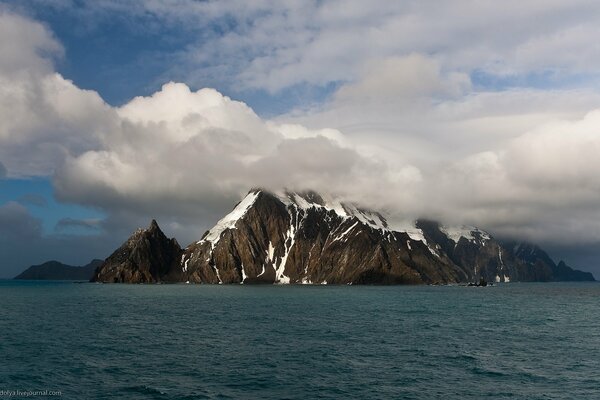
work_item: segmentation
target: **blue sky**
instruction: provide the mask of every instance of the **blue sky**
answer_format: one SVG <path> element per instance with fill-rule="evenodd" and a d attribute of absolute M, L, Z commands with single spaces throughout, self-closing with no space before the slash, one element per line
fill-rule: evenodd
<path fill-rule="evenodd" d="M 546 245 L 555 256 L 589 271 L 599 266 L 600 223 L 598 167 L 600 90 L 600 57 L 596 42 L 600 28 L 600 7 L 593 1 L 506 2 L 502 3 L 457 1 L 450 5 L 428 2 L 383 2 L 339 1 L 277 2 L 115 1 L 29 0 L 0 2 L 0 167 L 0 248 L 5 254 L 0 276 L 11 276 L 25 267 L 52 258 L 82 264 L 93 258 L 107 256 L 132 230 L 156 217 L 165 231 L 185 244 L 203 233 L 253 185 L 273 188 L 310 186 L 374 208 L 385 208 L 397 220 L 429 215 L 448 222 L 479 225 L 500 237 L 514 237 Z M 23 253 L 20 243 L 36 243 L 37 248 Z"/>
<path fill-rule="evenodd" d="M 78 87 L 97 91 L 105 101 L 114 106 L 122 105 L 136 96 L 147 96 L 160 89 L 163 83 L 170 81 L 189 81 L 188 71 L 173 69 L 173 63 L 187 47 L 196 45 L 200 41 L 208 41 L 237 29 L 237 21 L 225 15 L 198 25 L 165 23 L 152 14 L 130 14 L 98 10 L 85 12 L 86 7 L 53 7 L 27 6 L 18 1 L 20 10 L 35 19 L 45 22 L 65 48 L 65 56 L 56 63 L 56 70 L 76 83 Z M 249 104 L 259 115 L 269 117 L 281 114 L 297 106 L 323 101 L 335 88 L 335 81 L 322 85 L 313 85 L 305 83 L 294 84 L 275 93 L 259 88 L 240 90 L 228 76 L 207 71 L 203 73 L 201 63 L 191 84 L 190 88 L 216 87 L 224 94 Z M 228 60 L 223 60 L 228 68 L 237 68 Z"/>
<path fill-rule="evenodd" d="M 44 234 L 62 233 L 81 234 L 94 234 L 96 229 L 92 225 L 88 227 L 68 224 L 68 219 L 93 221 L 103 219 L 106 215 L 99 210 L 77 205 L 58 202 L 54 196 L 51 179 L 46 178 L 34 178 L 30 179 L 10 179 L 0 181 L 0 203 L 16 202 L 28 209 L 32 216 L 41 220 Z"/>

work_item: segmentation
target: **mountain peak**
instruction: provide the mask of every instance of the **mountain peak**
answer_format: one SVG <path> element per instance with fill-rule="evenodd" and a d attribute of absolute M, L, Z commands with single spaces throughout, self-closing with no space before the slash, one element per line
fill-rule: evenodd
<path fill-rule="evenodd" d="M 156 220 L 154 219 L 153 218 L 149 226 L 148 230 L 151 231 L 161 231 L 161 230 Z"/>
<path fill-rule="evenodd" d="M 167 239 L 154 219 L 147 230 L 140 229 L 99 268 L 94 279 L 105 282 L 157 282 L 164 281 L 208 283 L 336 283 L 341 284 L 388 283 L 434 283 L 475 281 L 482 277 L 489 281 L 499 282 L 566 279 L 591 280 L 591 275 L 579 273 L 562 263 L 557 266 L 540 251 L 524 251 L 527 246 L 506 247 L 484 231 L 472 226 L 447 227 L 435 221 L 422 220 L 391 223 L 381 214 L 315 191 L 271 191 L 254 187 L 211 229 L 198 241 L 182 250 L 174 239 Z"/>
<path fill-rule="evenodd" d="M 172 277 L 172 272 L 177 270 L 172 267 L 178 264 L 182 251 L 176 240 L 167 238 L 154 218 L 147 229 L 139 229 L 118 249 L 110 255 L 102 265 L 98 267 L 92 280 L 103 282 L 128 282 L 133 283 L 156 282 L 166 278 L 170 280 L 178 278 Z"/>

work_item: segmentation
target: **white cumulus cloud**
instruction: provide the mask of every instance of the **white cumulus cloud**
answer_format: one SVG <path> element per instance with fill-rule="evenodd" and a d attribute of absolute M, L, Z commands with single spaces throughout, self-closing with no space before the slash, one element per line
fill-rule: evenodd
<path fill-rule="evenodd" d="M 476 224 L 501 234 L 551 241 L 592 242 L 600 240 L 600 226 L 598 162 L 600 114 L 600 95 L 593 89 L 549 89 L 528 88 L 484 89 L 472 81 L 468 72 L 477 63 L 500 74 L 533 67 L 526 57 L 534 48 L 547 55 L 561 46 L 571 48 L 572 35 L 560 40 L 555 33 L 567 28 L 557 17 L 570 8 L 555 2 L 546 7 L 536 1 L 524 7 L 520 19 L 541 13 L 550 26 L 536 23 L 516 30 L 516 39 L 505 37 L 509 14 L 500 11 L 482 38 L 476 35 L 497 7 L 478 5 L 475 11 L 482 19 L 470 18 L 463 31 L 456 27 L 460 12 L 443 5 L 453 19 L 438 18 L 434 36 L 423 32 L 423 19 L 437 12 L 425 4 L 408 10 L 397 4 L 389 15 L 356 2 L 340 16 L 329 7 L 300 7 L 295 15 L 263 15 L 265 24 L 248 30 L 246 40 L 228 33 L 210 45 L 224 44 L 222 57 L 250 40 L 273 38 L 278 47 L 254 58 L 237 78 L 241 84 L 275 91 L 301 82 L 322 83 L 338 81 L 338 89 L 325 103 L 309 109 L 300 109 L 267 122 L 246 105 L 209 88 L 195 90 L 186 84 L 170 82 L 151 95 L 135 98 L 120 107 L 109 106 L 95 91 L 83 90 L 53 70 L 53 60 L 63 51 L 50 32 L 39 23 L 7 13 L 0 14 L 0 24 L 7 34 L 0 37 L 0 46 L 10 57 L 0 63 L 0 158 L 9 176 L 52 176 L 60 200 L 102 208 L 109 216 L 104 229 L 146 224 L 141 221 L 151 217 L 162 218 L 172 232 L 189 241 L 211 225 L 251 187 L 312 189 L 330 192 L 374 208 L 386 208 L 399 218 L 428 215 L 455 222 Z M 294 30 L 293 38 L 273 35 L 289 22 Z M 306 30 L 306 15 L 313 15 L 318 27 Z M 10 38 L 29 32 L 29 38 L 17 45 Z M 353 20 L 359 28 L 355 33 L 344 24 Z M 480 49 L 488 40 L 495 46 L 490 51 Z M 548 45 L 533 45 L 535 36 Z M 457 46 L 463 36 L 470 46 Z M 170 16 L 185 21 L 185 14 Z M 564 62 L 559 68 L 574 66 Z"/>

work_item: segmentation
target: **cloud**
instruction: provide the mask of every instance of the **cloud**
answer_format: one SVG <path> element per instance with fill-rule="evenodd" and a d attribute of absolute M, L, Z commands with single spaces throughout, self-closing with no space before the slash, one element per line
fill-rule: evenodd
<path fill-rule="evenodd" d="M 169 83 L 152 96 L 136 98 L 116 111 L 120 118 L 119 129 L 107 132 L 101 148 L 71 157 L 57 170 L 54 180 L 57 196 L 64 201 L 111 209 L 120 208 L 136 213 L 160 213 L 180 218 L 193 216 L 199 220 L 223 212 L 251 187 L 260 186 L 274 189 L 287 188 L 312 188 L 318 190 L 331 190 L 355 198 L 359 194 L 350 188 L 360 184 L 368 185 L 373 182 L 372 174 L 385 177 L 387 166 L 364 156 L 344 142 L 343 134 L 332 129 L 312 130 L 297 125 L 279 124 L 262 120 L 245 104 L 232 100 L 212 89 L 203 89 L 193 92 L 185 84 Z"/>
<path fill-rule="evenodd" d="M 5 239 L 12 239 L 17 238 L 25 240 L 29 240 L 39 236 L 41 232 L 41 221 L 31 216 L 25 207 L 15 202 L 9 202 L 3 205 L 0 205 L 0 238 Z"/>
<path fill-rule="evenodd" d="M 53 67 L 52 58 L 63 56 L 64 50 L 47 28 L 36 22 L 15 14 L 4 11 L 0 7 L 0 52 L 3 56 L 0 60 L 0 71 L 3 76 L 23 76 L 29 72 L 44 73 L 52 71 Z"/>
<path fill-rule="evenodd" d="M 412 54 L 405 57 L 396 57 L 370 62 L 365 69 L 364 78 L 356 82 L 343 85 L 335 94 L 335 101 L 339 103 L 359 100 L 364 101 L 365 97 L 374 97 L 379 100 L 393 101 L 399 103 L 414 102 L 424 98 L 428 99 L 433 96 L 437 98 L 448 97 L 452 98 L 465 93 L 472 87 L 469 76 L 463 73 L 454 72 L 443 76 L 439 63 L 433 59 L 419 54 Z"/>
<path fill-rule="evenodd" d="M 382 184 L 382 188 L 362 187 L 388 200 L 386 204 L 364 197 L 367 203 L 386 207 L 397 217 L 427 215 L 452 223 L 468 223 L 485 227 L 500 236 L 522 238 L 538 242 L 570 244 L 599 241 L 600 214 L 597 209 L 598 178 L 595 173 L 597 169 L 598 133 L 600 96 L 593 90 L 510 89 L 499 91 L 484 91 L 474 88 L 465 76 L 445 72 L 438 59 L 414 54 L 406 57 L 371 62 L 360 79 L 340 86 L 330 101 L 321 108 L 300 109 L 277 119 L 286 122 L 293 121 L 313 129 L 326 126 L 340 130 L 360 154 L 371 154 L 387 167 L 388 174 L 381 175 L 381 170 L 367 174 Z M 391 172 L 410 171 L 414 167 L 412 184 L 400 188 L 389 184 Z"/>
<path fill-rule="evenodd" d="M 476 220 L 481 224 L 496 227 L 497 231 L 509 235 L 525 236 L 532 240 L 544 240 L 564 243 L 592 243 L 600 239 L 600 211 L 598 207 L 598 193 L 600 189 L 600 178 L 595 172 L 600 168 L 596 155 L 600 149 L 600 110 L 595 110 L 576 120 L 555 120 L 509 140 L 506 145 L 494 151 L 482 152 L 457 161 L 443 175 L 440 185 L 442 192 L 453 195 L 446 198 L 452 209 L 462 210 L 459 215 Z M 461 188 L 453 191 L 452 187 Z"/>
<path fill-rule="evenodd" d="M 587 113 L 582 119 L 553 121 L 544 125 L 513 140 L 504 156 L 508 171 L 514 179 L 527 186 L 545 189 L 556 195 L 565 194 L 556 191 L 558 187 L 571 194 L 575 191 L 592 195 L 594 200 L 597 192 L 600 188 L 600 177 L 596 172 L 600 170 L 600 161 L 596 155 L 600 153 L 600 109 Z"/>
<path fill-rule="evenodd" d="M 22 79 L 11 79 L 5 76 L 0 76 L 0 128 L 0 156 L 13 176 L 35 176 L 46 175 L 68 155 L 75 155 L 99 146 L 102 130 L 111 129 L 111 123 L 117 120 L 113 113 L 95 92 L 81 90 L 57 73 L 39 76 L 32 75 Z"/>
<path fill-rule="evenodd" d="M 72 229 L 80 229 L 96 231 L 100 229 L 100 225 L 101 221 L 97 219 L 82 219 L 66 218 L 62 218 L 56 223 L 55 228 L 56 231 L 68 231 Z"/>
<path fill-rule="evenodd" d="M 461 29 L 459 23 L 467 3 L 436 8 L 421 3 L 413 9 L 394 4 L 391 10 L 353 2 L 338 15 L 329 4 L 300 6 L 293 15 L 278 7 L 263 14 L 251 6 L 246 11 L 257 19 L 252 26 L 244 23 L 199 47 L 190 46 L 184 57 L 201 50 L 202 63 L 230 59 L 235 52 L 245 50 L 240 69 L 232 75 L 238 85 L 276 91 L 302 82 L 319 85 L 336 82 L 335 92 L 323 103 L 296 110 L 266 122 L 252 108 L 211 88 L 192 90 L 188 84 L 168 82 L 152 95 L 136 97 L 119 108 L 110 106 L 94 91 L 83 90 L 53 70 L 52 59 L 59 51 L 50 32 L 38 23 L 8 14 L 2 16 L 37 31 L 37 39 L 24 42 L 28 49 L 0 73 L 0 158 L 13 176 L 52 176 L 57 197 L 62 201 L 100 208 L 109 216 L 100 223 L 100 231 L 123 239 L 132 227 L 146 225 L 148 217 L 158 217 L 169 234 L 174 234 L 184 242 L 196 239 L 252 186 L 325 190 L 370 207 L 388 209 L 397 219 L 429 215 L 451 222 L 476 224 L 500 234 L 549 241 L 594 243 L 600 240 L 597 166 L 600 94 L 592 88 L 549 89 L 526 87 L 499 89 L 482 86 L 470 74 L 477 65 L 490 74 L 502 75 L 550 69 L 584 71 L 566 57 L 565 63 L 535 63 L 524 56 L 536 49 L 547 56 L 561 46 L 569 48 L 570 38 L 559 46 L 553 38 L 568 27 L 568 21 L 596 18 L 558 3 L 509 4 L 508 10 L 478 4 Z M 25 228 L 17 237 L 39 237 L 34 220 L 21 205 L 7 206 Z M 151 2 L 151 11 L 164 10 L 169 18 L 188 23 L 197 15 L 165 10 L 162 3 Z M 220 17 L 223 5 L 186 3 L 192 11 L 204 10 Z M 64 219 L 57 229 L 82 225 L 82 221 Z M 540 19 L 527 26 L 517 23 L 539 13 Z M 505 35 L 507 23 L 517 27 L 514 35 Z M 522 10 L 511 23 L 511 12 L 519 4 Z M 534 36 L 548 45 L 531 45 Z M 424 23 L 432 19 L 440 22 L 434 26 Z M 134 9 L 146 9 L 139 2 Z"/>
<path fill-rule="evenodd" d="M 331 83 L 347 83 L 359 80 L 367 61 L 403 57 L 415 53 L 431 56 L 440 61 L 445 70 L 468 74 L 481 73 L 496 78 L 546 77 L 554 82 L 571 83 L 584 73 L 598 78 L 600 62 L 594 39 L 600 35 L 600 4 L 587 0 L 565 1 L 505 1 L 500 8 L 496 3 L 459 0 L 446 4 L 376 1 L 366 3 L 360 0 L 287 2 L 275 1 L 246 2 L 242 1 L 225 2 L 180 0 L 175 7 L 171 1 L 131 1 L 120 3 L 109 0 L 86 2 L 30 0 L 29 5 L 32 14 L 45 15 L 42 10 L 70 16 L 73 21 L 86 21 L 77 28 L 95 33 L 115 21 L 126 21 L 123 28 L 134 36 L 148 33 L 173 35 L 182 47 L 161 49 L 162 54 L 151 54 L 152 61 L 160 60 L 163 69 L 162 80 L 182 80 L 194 87 L 201 87 L 210 82 L 229 93 L 258 88 L 274 94 L 299 85 L 325 86 Z M 505 34 L 509 26 L 511 35 Z"/>
<path fill-rule="evenodd" d="M 228 73 L 243 87 L 263 89 L 273 93 L 301 84 L 321 86 L 331 82 L 353 82 L 362 76 L 365 61 L 407 56 L 413 53 L 430 55 L 441 61 L 445 68 L 463 73 L 477 71 L 500 77 L 546 73 L 550 72 L 558 81 L 582 74 L 597 74 L 600 59 L 595 50 L 595 38 L 600 33 L 599 6 L 586 1 L 568 2 L 504 2 L 501 8 L 490 2 L 457 1 L 447 4 L 370 2 L 346 0 L 333 2 L 275 3 L 258 3 L 235 10 L 228 5 L 211 7 L 211 18 L 217 19 L 226 14 L 234 21 L 224 35 L 203 42 L 190 44 L 179 56 L 180 62 L 176 68 L 188 82 L 196 82 L 218 72 L 219 60 L 231 60 Z M 205 10 L 200 7 L 188 7 L 189 15 L 182 17 L 180 9 L 176 16 L 185 27 L 196 24 Z M 157 14 L 157 9 L 149 6 L 147 11 Z M 506 35 L 506 26 L 511 26 L 511 35 Z M 173 11 L 160 10 L 173 17 Z M 217 81 L 227 81 L 217 77 Z"/>
<path fill-rule="evenodd" d="M 53 57 L 62 52 L 62 48 L 43 25 L 20 16 L 0 11 L 0 50 L 3 55 L 0 65 L 0 158 L 12 176 L 42 176 L 51 174 L 54 168 L 67 156 L 80 154 L 87 150 L 98 147 L 103 131 L 112 129 L 111 124 L 116 121 L 116 115 L 95 92 L 78 88 L 70 81 L 53 71 Z"/>
<path fill-rule="evenodd" d="M 0 162 L 0 179 L 4 179 L 7 175 L 7 171 L 5 166 Z"/>

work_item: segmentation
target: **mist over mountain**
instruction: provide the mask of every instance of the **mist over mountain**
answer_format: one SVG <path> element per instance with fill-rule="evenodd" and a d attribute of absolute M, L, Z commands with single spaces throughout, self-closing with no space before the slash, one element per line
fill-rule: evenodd
<path fill-rule="evenodd" d="M 163 282 L 222 283 L 341 284 L 439 284 L 472 282 L 482 279 L 492 282 L 584 280 L 595 280 L 591 274 L 573 270 L 562 261 L 557 264 L 540 248 L 523 243 L 501 243 L 479 227 L 445 227 L 434 221 L 419 220 L 409 225 L 391 225 L 381 213 L 357 207 L 311 191 L 274 193 L 254 188 L 239 202 L 235 208 L 197 241 L 182 249 L 174 239 L 168 239 L 153 219 L 150 228 L 138 230 L 96 270 L 93 281 L 135 283 Z"/>

